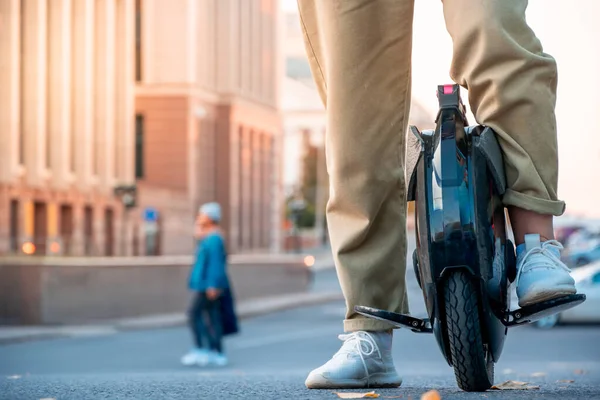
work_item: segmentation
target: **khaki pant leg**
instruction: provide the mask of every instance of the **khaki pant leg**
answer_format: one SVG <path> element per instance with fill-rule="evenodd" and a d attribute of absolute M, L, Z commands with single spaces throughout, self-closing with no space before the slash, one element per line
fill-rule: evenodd
<path fill-rule="evenodd" d="M 336 267 L 347 305 L 347 312 L 344 327 L 345 331 L 368 330 L 384 330 L 392 327 L 387 323 L 362 317 L 353 311 L 354 305 L 364 305 L 397 312 L 408 312 L 405 280 L 406 260 L 406 211 L 404 167 L 404 143 L 410 104 L 411 53 L 413 0 L 298 0 L 306 47 L 313 74 L 327 111 L 326 155 L 328 172 L 330 177 L 330 197 L 327 207 L 327 218 Z"/>

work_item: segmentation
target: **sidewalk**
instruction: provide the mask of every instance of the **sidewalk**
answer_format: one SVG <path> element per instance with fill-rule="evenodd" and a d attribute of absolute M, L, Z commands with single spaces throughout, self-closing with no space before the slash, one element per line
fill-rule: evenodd
<path fill-rule="evenodd" d="M 186 313 L 156 315 L 107 321 L 103 321 L 99 323 L 73 326 L 0 326 L 0 344 L 15 343 L 34 340 L 73 337 L 100 336 L 113 334 L 124 331 L 134 330 L 155 329 L 180 326 L 186 324 Z M 328 249 L 312 253 L 316 260 L 314 266 L 315 276 L 312 289 L 307 292 L 252 299 L 237 305 L 238 318 L 244 319 L 279 311 L 334 301 L 343 300 L 342 292 L 334 286 L 321 284 L 320 280 L 328 280 L 332 278 L 326 271 L 334 269 L 332 256 L 326 257 Z"/>

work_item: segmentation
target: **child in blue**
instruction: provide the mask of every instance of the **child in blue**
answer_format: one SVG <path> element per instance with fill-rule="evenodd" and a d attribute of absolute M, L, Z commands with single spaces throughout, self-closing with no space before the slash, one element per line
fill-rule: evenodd
<path fill-rule="evenodd" d="M 200 208 L 196 223 L 198 242 L 195 257 L 195 261 L 189 279 L 189 288 L 195 292 L 189 312 L 189 322 L 193 335 L 196 347 L 182 358 L 183 365 L 198 365 L 202 366 L 211 365 L 223 366 L 227 364 L 227 359 L 223 351 L 222 341 L 223 335 L 237 332 L 237 324 L 233 310 L 233 302 L 230 290 L 230 285 L 226 270 L 227 262 L 227 255 L 225 243 L 219 225 L 221 218 L 221 209 L 218 203 L 207 203 Z"/>

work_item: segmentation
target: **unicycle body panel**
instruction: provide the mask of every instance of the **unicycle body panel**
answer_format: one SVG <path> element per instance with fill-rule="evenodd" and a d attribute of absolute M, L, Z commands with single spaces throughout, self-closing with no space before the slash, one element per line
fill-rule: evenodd
<path fill-rule="evenodd" d="M 440 108 L 436 122 L 436 130 L 422 132 L 422 153 L 415 170 L 416 185 L 414 194 L 417 241 L 418 271 L 428 314 L 434 335 L 448 363 L 453 364 L 445 302 L 448 279 L 459 271 L 471 281 L 472 290 L 476 291 L 478 319 L 485 329 L 481 329 L 482 341 L 491 360 L 498 360 L 502 351 L 507 329 L 497 317 L 495 310 L 509 310 L 507 266 L 504 252 L 513 245 L 507 242 L 503 206 L 500 198 L 503 188 L 492 182 L 486 158 L 478 145 L 481 135 L 494 135 L 488 128 L 468 126 L 460 96 L 458 86 L 443 86 L 438 89 Z"/>

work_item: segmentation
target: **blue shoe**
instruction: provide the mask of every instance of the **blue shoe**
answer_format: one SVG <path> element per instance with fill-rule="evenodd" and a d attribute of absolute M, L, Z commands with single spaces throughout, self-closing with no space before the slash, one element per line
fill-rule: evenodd
<path fill-rule="evenodd" d="M 516 290 L 519 301 L 519 306 L 522 307 L 576 293 L 575 281 L 570 274 L 571 270 L 560 260 L 560 251 L 564 248 L 557 240 L 551 240 L 541 243 L 539 234 L 527 234 L 525 238 L 524 248 L 517 251 L 517 265 Z"/>

